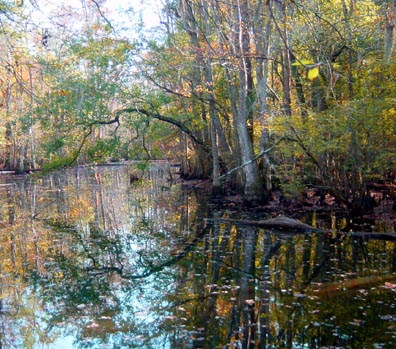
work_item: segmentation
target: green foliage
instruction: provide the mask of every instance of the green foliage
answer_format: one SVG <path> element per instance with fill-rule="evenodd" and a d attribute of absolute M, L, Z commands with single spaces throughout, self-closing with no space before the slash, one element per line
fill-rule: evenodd
<path fill-rule="evenodd" d="M 88 162 L 102 162 L 110 159 L 115 160 L 119 160 L 119 156 L 120 142 L 119 138 L 115 137 L 108 139 L 100 139 L 96 141 L 89 146 L 85 149 L 84 153 L 87 157 Z"/>
<path fill-rule="evenodd" d="M 63 156 L 59 155 L 53 155 L 48 162 L 44 163 L 43 162 L 42 169 L 45 172 L 56 170 L 58 170 L 73 165 L 77 155 L 76 151 Z"/>
<path fill-rule="evenodd" d="M 124 96 L 126 87 L 123 80 L 124 74 L 133 45 L 127 41 L 114 39 L 109 36 L 104 36 L 94 33 L 100 29 L 96 28 L 85 37 L 77 37 L 66 44 L 67 55 L 55 59 L 50 56 L 46 61 L 42 62 L 43 72 L 51 87 L 48 93 L 44 96 L 36 111 L 41 127 L 46 130 L 46 136 L 49 140 L 45 144 L 47 154 L 60 154 L 67 157 L 69 152 L 73 153 L 79 145 L 75 139 L 79 139 L 81 143 L 88 130 L 93 135 L 81 150 L 80 159 L 87 161 L 102 161 L 109 158 L 118 159 L 118 152 L 120 145 L 119 136 L 115 133 L 118 123 L 112 123 L 108 120 L 114 120 L 113 110 L 118 100 Z"/>
<path fill-rule="evenodd" d="M 3 16 L 8 19 L 13 19 L 12 17 L 19 9 L 23 4 L 23 1 L 19 1 L 1 0 L 0 3 L 0 16 L 3 17 Z M 1 28 L 4 29 L 4 27 Z"/>
<path fill-rule="evenodd" d="M 280 189 L 281 187 L 283 193 L 286 198 L 295 198 L 300 196 L 304 191 L 306 185 L 303 181 L 304 174 L 302 173 L 301 168 L 295 168 L 291 165 L 280 165 L 278 172 L 279 176 L 281 176 L 282 180 L 280 184 Z"/>
<path fill-rule="evenodd" d="M 394 172 L 396 168 L 395 156 L 396 142 L 394 135 L 396 131 L 396 99 L 391 98 L 381 100 L 375 99 L 357 100 L 345 105 L 339 106 L 321 113 L 311 115 L 303 124 L 301 117 L 297 116 L 289 118 L 278 119 L 279 132 L 287 134 L 289 140 L 281 150 L 285 157 L 290 162 L 289 167 L 282 164 L 280 173 L 282 177 L 281 181 L 284 187 L 299 191 L 302 183 L 309 184 L 323 185 L 338 193 L 347 199 L 356 200 L 362 200 L 368 181 L 382 173 Z M 295 173 L 296 169 L 300 170 Z"/>
<path fill-rule="evenodd" d="M 139 162 L 136 166 L 138 170 L 144 171 L 148 169 L 149 167 L 149 163 L 145 162 Z"/>
<path fill-rule="evenodd" d="M 373 178 L 379 178 L 395 172 L 395 119 L 394 115 L 395 103 L 393 92 L 396 86 L 395 74 L 396 70 L 394 63 L 385 64 L 383 53 L 383 32 L 378 25 L 383 14 L 373 1 L 360 1 L 351 6 L 346 2 L 312 2 L 296 8 L 297 15 L 290 19 L 292 26 L 291 33 L 292 69 L 294 88 L 292 92 L 292 115 L 277 117 L 271 127 L 272 131 L 279 137 L 285 136 L 286 143 L 273 158 L 277 159 L 279 180 L 286 192 L 297 192 L 302 189 L 301 185 L 317 185 L 329 189 L 352 206 L 359 206 L 368 194 L 367 185 Z"/>
<path fill-rule="evenodd" d="M 66 139 L 63 137 L 53 137 L 55 138 L 50 138 L 47 142 L 43 144 L 43 147 L 45 150 L 47 157 L 51 156 L 51 155 L 56 153 L 64 147 L 66 143 Z"/>

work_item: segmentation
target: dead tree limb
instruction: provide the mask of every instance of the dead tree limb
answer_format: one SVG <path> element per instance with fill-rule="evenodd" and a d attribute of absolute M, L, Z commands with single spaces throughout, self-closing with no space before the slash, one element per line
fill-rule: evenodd
<path fill-rule="evenodd" d="M 239 170 L 255 161 L 256 161 L 261 157 L 273 150 L 278 144 L 284 140 L 284 137 L 282 137 L 274 144 L 270 147 L 262 151 L 256 155 L 250 160 L 230 170 L 226 173 L 218 178 L 220 179 L 220 180 L 225 178 L 231 174 Z"/>

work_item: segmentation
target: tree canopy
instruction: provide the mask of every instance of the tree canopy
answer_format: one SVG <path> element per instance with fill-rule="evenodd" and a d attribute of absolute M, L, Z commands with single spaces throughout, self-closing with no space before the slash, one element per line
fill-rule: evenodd
<path fill-rule="evenodd" d="M 295 196 L 309 189 L 324 192 L 353 210 L 360 207 L 370 198 L 369 185 L 373 180 L 395 181 L 396 118 L 395 77 L 396 1 L 353 0 L 311 1 L 239 0 L 214 1 L 192 0 L 167 0 L 162 3 L 159 26 L 147 29 L 143 21 L 131 12 L 122 13 L 131 20 L 127 28 L 120 28 L 111 17 L 110 5 L 104 1 L 84 0 L 78 8 L 59 4 L 45 9 L 44 2 L 0 1 L 0 128 L 1 134 L 0 153 L 2 169 L 23 172 L 38 169 L 52 169 L 79 164 L 137 159 L 167 159 L 181 164 L 182 175 L 186 178 L 212 178 L 213 194 L 220 195 L 231 189 L 242 194 L 246 201 L 252 203 L 268 201 L 274 191 L 281 191 L 283 195 Z M 39 13 L 47 15 L 46 21 L 36 21 Z"/>

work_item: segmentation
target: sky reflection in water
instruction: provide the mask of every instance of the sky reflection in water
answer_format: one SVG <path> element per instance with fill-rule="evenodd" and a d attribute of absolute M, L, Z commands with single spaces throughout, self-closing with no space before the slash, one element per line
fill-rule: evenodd
<path fill-rule="evenodd" d="M 166 164 L 153 163 L 145 174 L 135 166 L 81 168 L 52 174 L 44 178 L 29 178 L 14 185 L 4 182 L 0 188 L 1 212 L 0 307 L 1 325 L 0 340 L 3 348 L 300 348 L 393 348 L 396 343 L 396 248 L 394 242 L 345 237 L 337 234 L 288 234 L 251 227 L 220 223 L 217 218 L 233 218 L 258 219 L 241 212 L 215 209 L 201 196 L 169 181 L 174 178 Z M 136 174 L 143 179 L 131 183 Z M 215 219 L 210 224 L 205 218 Z"/>

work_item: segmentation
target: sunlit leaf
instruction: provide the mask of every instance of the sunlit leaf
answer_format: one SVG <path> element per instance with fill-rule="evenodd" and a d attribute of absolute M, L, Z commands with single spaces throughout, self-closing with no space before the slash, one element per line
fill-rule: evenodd
<path fill-rule="evenodd" d="M 313 68 L 308 70 L 308 79 L 312 81 L 313 80 L 317 78 L 319 74 L 319 67 L 317 66 Z"/>
<path fill-rule="evenodd" d="M 311 60 L 305 59 L 300 59 L 298 60 L 291 65 L 294 66 L 305 66 L 314 64 L 315 63 Z"/>

